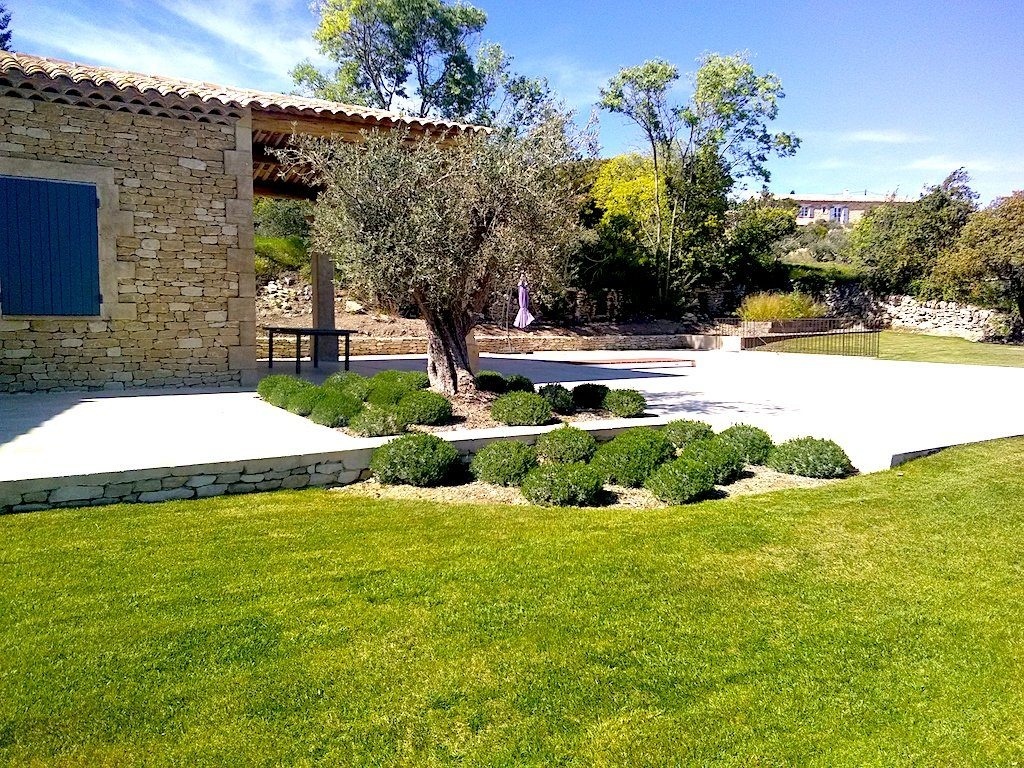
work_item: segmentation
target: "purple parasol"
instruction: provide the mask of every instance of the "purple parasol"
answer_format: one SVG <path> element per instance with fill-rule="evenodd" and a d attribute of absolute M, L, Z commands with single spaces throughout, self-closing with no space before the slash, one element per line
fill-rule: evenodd
<path fill-rule="evenodd" d="M 529 293 L 527 284 L 524 280 L 520 280 L 518 288 L 518 298 L 519 310 L 512 325 L 518 328 L 523 329 L 533 322 L 535 318 L 529 311 Z"/>

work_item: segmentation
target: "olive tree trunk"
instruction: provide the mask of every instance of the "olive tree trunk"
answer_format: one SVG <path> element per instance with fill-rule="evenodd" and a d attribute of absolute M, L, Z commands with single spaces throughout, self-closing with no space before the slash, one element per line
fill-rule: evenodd
<path fill-rule="evenodd" d="M 472 390 L 474 383 L 466 337 L 471 327 L 470 321 L 424 314 L 427 330 L 427 372 L 432 388 L 446 395 L 451 395 Z"/>

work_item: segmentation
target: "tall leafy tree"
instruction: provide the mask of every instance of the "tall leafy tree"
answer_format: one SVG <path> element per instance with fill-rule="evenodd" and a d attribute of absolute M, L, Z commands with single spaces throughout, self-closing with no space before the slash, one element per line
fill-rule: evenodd
<path fill-rule="evenodd" d="M 702 249 L 709 224 L 715 224 L 720 234 L 723 230 L 714 214 L 723 208 L 726 194 L 737 181 L 748 177 L 768 181 L 767 161 L 772 155 L 784 157 L 795 153 L 800 140 L 789 133 L 770 133 L 769 124 L 777 118 L 779 100 L 784 97 L 780 80 L 774 73 L 758 74 L 745 54 L 709 54 L 701 59 L 701 65 L 693 77 L 693 94 L 686 104 L 671 104 L 670 94 L 680 76 L 678 69 L 667 61 L 655 60 L 619 71 L 602 90 L 600 105 L 606 110 L 626 116 L 640 128 L 648 144 L 654 166 L 654 259 L 660 298 L 667 299 L 674 284 L 691 281 L 674 273 L 694 264 L 694 253 L 678 258 L 677 248 Z M 662 185 L 668 204 L 661 206 Z"/>
<path fill-rule="evenodd" d="M 939 255 L 933 280 L 940 286 L 951 290 L 956 298 L 1007 305 L 1015 309 L 1020 317 L 1024 319 L 1024 191 L 1017 191 L 1013 195 L 998 199 L 987 208 L 972 214 L 960 232 L 953 248 Z"/>
<path fill-rule="evenodd" d="M 11 14 L 7 9 L 5 3 L 0 3 L 0 50 L 8 51 L 12 50 L 11 45 L 12 32 L 10 28 Z"/>
<path fill-rule="evenodd" d="M 312 246 L 332 256 L 353 289 L 384 307 L 416 305 L 428 329 L 428 374 L 434 387 L 450 395 L 473 387 L 465 338 L 496 289 L 505 289 L 525 273 L 534 287 L 559 284 L 564 279 L 567 257 L 578 244 L 580 199 L 563 169 L 580 159 L 580 144 L 571 139 L 562 120 L 556 117 L 521 135 L 503 131 L 453 137 L 429 136 L 413 141 L 401 131 L 371 133 L 361 145 L 328 139 L 302 141 L 286 158 L 312 170 L 324 190 L 317 200 Z"/>
<path fill-rule="evenodd" d="M 852 258 L 869 269 L 867 284 L 875 290 L 884 293 L 918 292 L 935 265 L 940 254 L 953 247 L 961 231 L 976 208 L 978 196 L 970 187 L 970 178 L 965 169 L 961 168 L 949 174 L 941 184 L 931 187 L 916 202 L 883 204 L 869 211 L 853 228 L 850 240 Z"/>

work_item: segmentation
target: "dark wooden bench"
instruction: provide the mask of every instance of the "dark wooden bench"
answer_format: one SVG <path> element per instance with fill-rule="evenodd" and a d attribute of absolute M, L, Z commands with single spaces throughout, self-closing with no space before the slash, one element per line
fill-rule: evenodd
<path fill-rule="evenodd" d="M 311 337 L 311 358 L 314 369 L 319 367 L 319 339 L 324 336 L 337 338 L 344 337 L 344 369 L 349 371 L 350 363 L 350 335 L 356 331 L 345 329 L 302 328 L 275 326 L 264 326 L 268 334 L 268 368 L 273 368 L 274 362 L 274 334 L 291 335 L 295 337 L 295 372 L 300 374 L 301 366 L 301 337 L 306 336 Z"/>

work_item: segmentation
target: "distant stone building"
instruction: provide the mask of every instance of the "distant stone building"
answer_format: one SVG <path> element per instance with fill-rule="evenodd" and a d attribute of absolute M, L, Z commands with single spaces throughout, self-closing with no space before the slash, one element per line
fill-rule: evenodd
<path fill-rule="evenodd" d="M 256 374 L 256 354 L 253 195 L 311 198 L 316 194 L 301 177 L 283 172 L 272 150 L 287 145 L 293 134 L 359 136 L 359 130 L 396 127 L 443 133 L 476 129 L 468 126 L 318 100 L 131 73 L 0 51 L 0 392 L 172 385 L 228 385 L 252 382 Z M 314 322 L 320 327 L 334 327 L 333 264 L 314 253 Z"/>
<path fill-rule="evenodd" d="M 884 203 L 895 203 L 899 204 L 909 202 L 908 198 L 899 198 L 892 195 L 875 195 L 844 192 L 837 195 L 787 195 L 799 205 L 796 222 L 799 227 L 821 221 L 849 225 L 855 224 L 870 209 Z"/>

